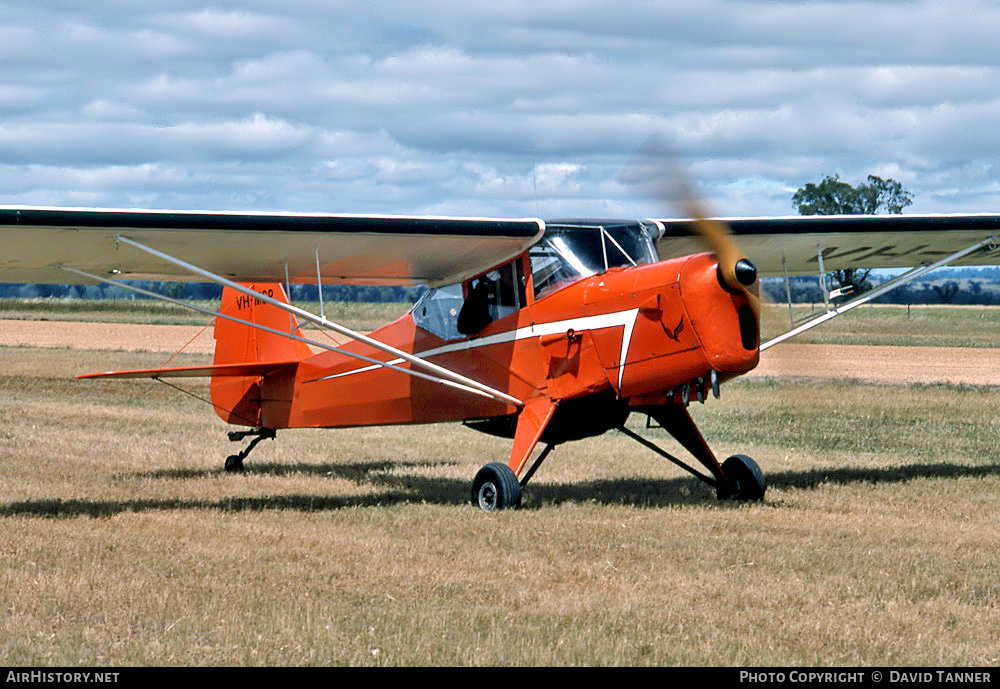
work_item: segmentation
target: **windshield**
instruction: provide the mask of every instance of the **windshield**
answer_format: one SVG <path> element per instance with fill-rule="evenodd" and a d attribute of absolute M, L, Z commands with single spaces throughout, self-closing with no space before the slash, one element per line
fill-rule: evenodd
<path fill-rule="evenodd" d="M 651 236 L 656 236 L 656 229 L 647 227 L 643 222 L 597 225 L 559 223 L 547 224 L 543 239 L 529 251 L 535 296 L 540 296 L 579 279 L 603 272 L 610 268 L 621 266 L 632 266 L 652 263 L 658 260 Z"/>

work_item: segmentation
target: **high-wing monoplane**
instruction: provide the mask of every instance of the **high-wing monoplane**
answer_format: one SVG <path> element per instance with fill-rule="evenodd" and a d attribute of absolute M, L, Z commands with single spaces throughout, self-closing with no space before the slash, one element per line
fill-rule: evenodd
<path fill-rule="evenodd" d="M 732 219 L 564 220 L 410 217 L 4 207 L 0 209 L 0 282 L 103 282 L 173 302 L 127 282 L 146 279 L 210 281 L 224 286 L 219 310 L 183 304 L 215 317 L 215 355 L 211 365 L 88 374 L 81 378 L 210 377 L 211 403 L 222 420 L 242 428 L 229 436 L 248 445 L 225 461 L 225 469 L 238 472 L 255 444 L 283 429 L 463 421 L 470 428 L 513 440 L 509 463 L 487 463 L 472 480 L 471 503 L 489 511 L 516 506 L 528 481 L 555 445 L 617 429 L 712 485 L 720 498 L 761 499 L 766 489 L 763 474 L 752 458 L 737 454 L 719 462 L 698 429 L 687 407 L 720 394 L 721 384 L 753 369 L 768 343 L 760 344 L 758 276 L 795 275 L 853 267 L 914 267 L 884 288 L 829 311 L 798 329 L 811 326 L 942 264 L 997 264 L 1000 215 L 900 216 Z M 401 285 L 426 284 L 430 288 L 406 315 L 368 334 L 358 333 L 325 318 L 288 303 L 292 283 Z M 630 414 L 644 414 L 668 431 L 703 467 L 700 471 L 624 425 Z M 351 338 L 342 346 L 311 337 L 306 324 Z"/>

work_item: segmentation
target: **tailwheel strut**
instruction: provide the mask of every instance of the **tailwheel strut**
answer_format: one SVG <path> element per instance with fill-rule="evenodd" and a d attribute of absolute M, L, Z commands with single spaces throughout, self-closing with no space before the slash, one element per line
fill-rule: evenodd
<path fill-rule="evenodd" d="M 710 472 L 711 476 L 706 475 L 622 425 L 618 430 L 689 472 L 707 484 L 715 488 L 718 499 L 762 500 L 766 489 L 766 481 L 757 463 L 747 455 L 733 455 L 720 464 L 694 423 L 685 407 L 681 405 L 668 404 L 663 406 L 640 408 L 641 412 L 645 413 L 667 431 Z"/>
<path fill-rule="evenodd" d="M 273 439 L 277 436 L 275 429 L 261 427 L 252 430 L 240 431 L 233 431 L 228 433 L 228 437 L 230 441 L 237 442 L 253 435 L 253 439 L 240 453 L 231 455 L 226 458 L 224 467 L 226 472 L 240 472 L 244 470 L 243 462 L 250 453 L 259 442 L 265 439 Z"/>

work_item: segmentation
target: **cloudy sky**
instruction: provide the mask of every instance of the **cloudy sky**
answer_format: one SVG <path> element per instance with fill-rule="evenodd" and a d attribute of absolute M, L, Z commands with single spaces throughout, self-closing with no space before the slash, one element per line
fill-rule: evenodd
<path fill-rule="evenodd" d="M 655 132 L 668 141 L 720 215 L 789 215 L 795 188 L 833 173 L 854 184 L 871 174 L 897 179 L 915 194 L 910 212 L 1000 211 L 1000 4 L 993 2 L 791 2 L 684 0 L 666 2 L 506 0 L 492 3 L 301 0 L 207 3 L 184 0 L 156 3 L 3 0 L 0 14 L 0 204 L 520 216 L 651 216 L 671 213 L 621 181 L 624 167 L 645 138 Z"/>

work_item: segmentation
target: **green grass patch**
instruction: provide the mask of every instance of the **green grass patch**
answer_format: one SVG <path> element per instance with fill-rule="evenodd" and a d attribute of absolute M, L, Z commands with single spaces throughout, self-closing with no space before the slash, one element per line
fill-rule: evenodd
<path fill-rule="evenodd" d="M 994 348 L 1000 346 L 1000 307 L 986 306 L 892 305 L 863 305 L 835 318 L 790 340 L 796 343 L 850 344 L 902 346 L 936 346 Z M 768 304 L 763 306 L 761 320 L 762 342 L 792 329 L 792 322 L 787 305 Z M 810 315 L 810 308 L 796 305 L 793 316 L 796 321 Z"/>

